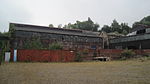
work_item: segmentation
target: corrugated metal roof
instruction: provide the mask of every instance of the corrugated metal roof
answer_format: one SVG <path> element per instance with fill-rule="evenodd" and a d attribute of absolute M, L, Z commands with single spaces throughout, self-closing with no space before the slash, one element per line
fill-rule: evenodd
<path fill-rule="evenodd" d="M 27 31 L 40 32 L 50 33 L 63 34 L 75 35 L 86 36 L 99 37 L 99 32 L 95 32 L 82 30 L 76 29 L 69 29 L 57 28 L 53 28 L 41 26 L 31 25 L 24 24 L 10 23 L 15 25 L 15 30 Z"/>
<path fill-rule="evenodd" d="M 141 35 L 130 36 L 119 38 L 112 39 L 111 38 L 110 43 L 115 43 L 128 42 L 133 41 L 146 40 L 150 39 L 150 34 L 145 34 Z"/>
<path fill-rule="evenodd" d="M 145 29 L 150 28 L 150 26 L 142 25 L 143 24 L 139 25 L 136 27 L 131 29 L 131 32 L 137 31 Z"/>

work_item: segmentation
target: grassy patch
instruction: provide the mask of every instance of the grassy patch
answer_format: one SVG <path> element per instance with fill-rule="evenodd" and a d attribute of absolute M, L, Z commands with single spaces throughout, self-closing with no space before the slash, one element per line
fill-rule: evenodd
<path fill-rule="evenodd" d="M 149 78 L 150 80 L 150 62 L 149 60 L 142 62 L 135 60 L 129 60 L 127 61 L 120 61 L 100 62 L 82 62 L 62 63 L 6 63 L 1 65 L 3 66 L 0 66 L 0 84 L 113 84 L 148 84 L 150 83 Z"/>

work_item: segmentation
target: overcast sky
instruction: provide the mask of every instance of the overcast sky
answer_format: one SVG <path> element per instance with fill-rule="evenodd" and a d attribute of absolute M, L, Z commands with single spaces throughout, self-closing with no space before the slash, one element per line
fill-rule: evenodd
<path fill-rule="evenodd" d="M 129 24 L 130 26 L 136 21 L 138 21 L 144 17 L 150 15 L 150 0 L 0 0 L 0 30 L 1 32 L 6 31 L 8 31 L 9 25 L 10 22 L 17 23 L 23 23 L 37 25 L 47 26 L 50 24 L 54 24 L 54 26 L 61 24 L 63 25 L 69 23 L 69 22 L 74 23 L 75 23 L 76 20 L 82 21 L 87 20 L 88 17 L 91 17 L 92 20 L 97 23 L 100 24 L 101 28 L 104 24 L 110 25 L 113 19 L 115 19 L 119 22 L 125 22 Z"/>

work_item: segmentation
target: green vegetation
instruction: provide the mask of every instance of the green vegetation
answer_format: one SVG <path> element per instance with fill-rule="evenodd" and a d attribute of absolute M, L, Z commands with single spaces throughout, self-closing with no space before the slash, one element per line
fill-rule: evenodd
<path fill-rule="evenodd" d="M 87 55 L 88 55 L 88 49 L 84 49 L 82 52 L 82 54 Z"/>
<path fill-rule="evenodd" d="M 49 24 L 49 27 L 54 27 L 53 24 Z"/>
<path fill-rule="evenodd" d="M 62 50 L 63 48 L 63 46 L 59 43 L 53 43 L 48 45 L 48 47 L 44 47 L 41 41 L 40 37 L 35 37 L 31 38 L 31 40 L 26 40 L 23 48 L 26 49 L 43 49 L 56 50 Z"/>
<path fill-rule="evenodd" d="M 5 52 L 8 51 L 10 51 L 10 45 L 9 41 L 5 40 L 0 40 L 0 50 L 1 48 L 0 53 L 1 51 L 0 56 L 0 60 L 2 60 L 3 62 Z M 2 32 L 4 33 L 0 32 L 0 36 L 10 37 L 8 38 L 10 38 L 14 31 L 14 25 L 12 24 L 10 24 L 10 27 L 9 32 Z"/>
<path fill-rule="evenodd" d="M 134 28 L 140 25 L 145 25 L 150 26 L 150 16 L 146 16 L 148 17 L 144 17 L 141 21 L 137 22 L 134 23 L 131 29 L 130 25 L 129 27 L 128 24 L 129 23 L 120 23 L 120 25 L 117 21 L 117 20 L 114 19 L 110 26 L 109 25 L 105 25 L 100 29 L 102 30 L 99 30 L 100 31 L 105 31 L 107 33 L 112 33 L 117 32 L 117 33 L 126 35 L 127 34 L 131 31 L 132 28 Z M 92 31 L 99 31 L 98 30 L 99 27 L 99 24 L 98 23 L 94 23 L 89 17 L 87 21 L 81 21 L 77 20 L 76 23 L 72 24 L 73 23 L 68 23 L 66 26 L 65 24 L 63 28 L 75 29 L 78 29 Z M 60 25 L 57 26 L 60 28 L 62 28 L 62 27 L 61 23 Z M 53 24 L 50 24 L 49 27 L 53 27 Z"/>
<path fill-rule="evenodd" d="M 3 41 L 0 41 L 0 62 L 5 60 L 3 60 L 4 58 L 5 52 L 10 51 L 9 45 L 9 41 L 5 41 L 7 40 Z"/>
<path fill-rule="evenodd" d="M 15 30 L 14 27 L 16 26 L 14 24 L 10 24 L 8 35 L 9 37 L 13 37 L 12 36 Z"/>
<path fill-rule="evenodd" d="M 76 62 L 80 62 L 83 61 L 82 57 L 82 53 L 80 52 L 76 52 L 75 59 Z"/>
<path fill-rule="evenodd" d="M 108 33 L 116 32 L 120 34 L 124 34 L 125 35 L 129 33 L 131 29 L 128 25 L 127 23 L 123 23 L 119 24 L 116 20 L 113 20 L 113 24 L 112 22 L 111 26 L 105 25 L 102 27 L 101 31 L 104 31 Z"/>
<path fill-rule="evenodd" d="M 43 49 L 43 46 L 41 42 L 39 37 L 35 37 L 30 40 L 27 40 L 25 44 L 24 45 L 24 49 Z"/>
<path fill-rule="evenodd" d="M 10 46 L 9 48 L 10 45 L 8 40 L 0 40 L 0 62 L 5 60 L 3 60 L 4 58 L 5 52 L 10 51 Z M 5 32 L 1 33 L 0 31 L 0 36 L 10 37 L 8 36 L 10 35 L 9 32 Z"/>
<path fill-rule="evenodd" d="M 54 50 L 62 50 L 63 48 L 63 46 L 59 43 L 51 43 L 53 44 L 49 44 L 49 48 L 47 49 Z"/>
<path fill-rule="evenodd" d="M 131 50 L 126 50 L 128 49 L 124 50 L 125 51 L 121 52 L 121 59 L 124 60 L 131 58 L 134 58 L 132 57 L 136 54 Z"/>
<path fill-rule="evenodd" d="M 95 51 L 93 54 L 93 57 L 97 57 L 97 53 Z"/>
<path fill-rule="evenodd" d="M 89 17 L 87 21 L 75 21 L 77 22 L 73 24 L 69 23 L 69 24 L 64 26 L 64 28 L 77 29 L 85 30 L 92 31 L 98 31 L 99 25 L 100 24 L 94 23 Z"/>

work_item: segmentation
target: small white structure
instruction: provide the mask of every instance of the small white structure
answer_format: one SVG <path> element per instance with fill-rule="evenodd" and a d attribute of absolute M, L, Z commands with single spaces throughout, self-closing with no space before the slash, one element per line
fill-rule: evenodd
<path fill-rule="evenodd" d="M 5 52 L 5 62 L 9 62 L 10 60 L 10 52 Z"/>
<path fill-rule="evenodd" d="M 17 50 L 15 48 L 14 53 L 14 57 L 13 61 L 16 62 L 17 60 Z"/>
<path fill-rule="evenodd" d="M 127 36 L 131 36 L 136 35 L 137 31 L 133 31 L 135 32 L 132 32 L 126 35 Z"/>
<path fill-rule="evenodd" d="M 94 57 L 93 61 L 94 60 L 105 61 L 110 61 L 110 57 Z"/>

